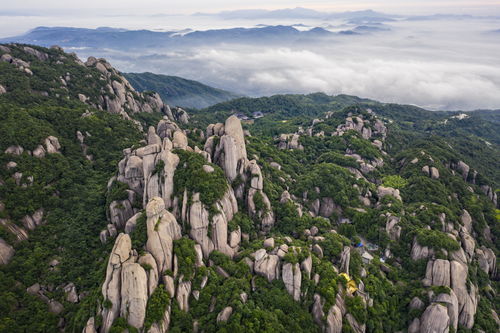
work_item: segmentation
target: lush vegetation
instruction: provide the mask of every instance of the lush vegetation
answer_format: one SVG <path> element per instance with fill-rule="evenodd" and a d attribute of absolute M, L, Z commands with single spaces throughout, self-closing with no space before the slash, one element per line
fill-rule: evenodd
<path fill-rule="evenodd" d="M 184 79 L 179 77 L 155 74 L 147 72 L 148 73 L 126 73 L 125 76 L 135 89 L 139 91 L 153 91 L 158 92 L 163 100 L 170 105 L 191 108 L 203 108 L 239 97 L 239 96 L 233 93 L 208 86 L 196 81 Z"/>
<path fill-rule="evenodd" d="M 57 330 L 58 316 L 47 312 L 47 306 L 39 297 L 28 295 L 25 289 L 36 283 L 46 286 L 61 286 L 73 281 L 79 292 L 93 293 L 99 286 L 105 273 L 104 266 L 111 244 L 101 245 L 98 234 L 107 225 L 105 207 L 106 199 L 106 183 L 115 171 L 123 149 L 137 143 L 143 136 L 132 123 L 109 113 L 92 109 L 77 100 L 77 93 L 83 93 L 92 98 L 101 85 L 98 72 L 75 63 L 71 56 L 66 55 L 61 64 L 43 62 L 12 47 L 12 54 L 30 61 L 34 76 L 24 74 L 13 66 L 4 62 L 0 62 L 0 84 L 7 88 L 8 93 L 0 96 L 0 178 L 4 183 L 0 188 L 0 201 L 6 206 L 0 217 L 22 226 L 22 218 L 40 208 L 44 209 L 43 224 L 29 234 L 29 241 L 15 243 L 16 254 L 10 264 L 0 268 L 0 332 L 49 332 Z M 57 288 L 45 294 L 61 302 L 66 307 L 62 315 L 66 320 L 68 330 L 80 331 L 91 313 L 95 312 L 95 296 L 87 296 L 80 305 L 66 302 L 62 290 Z M 45 138 L 50 135 L 57 137 L 61 145 L 61 154 L 48 154 L 43 158 L 32 157 L 26 152 L 44 144 Z M 87 160 L 76 137 L 76 131 L 91 134 L 86 136 L 87 154 L 93 157 L 92 161 Z M 67 89 L 61 89 L 54 81 L 68 72 L 72 78 Z M 27 187 L 17 186 L 12 176 L 14 172 L 23 172 L 22 183 L 31 184 L 27 177 L 33 176 L 33 183 Z M 2 153 L 11 145 L 21 145 L 25 151 L 19 156 Z M 118 198 L 123 192 L 121 186 L 115 186 L 111 196 Z M 7 170 L 4 166 L 11 161 L 18 163 L 16 168 Z M 16 240 L 0 225 L 1 236 L 10 235 L 10 242 Z M 63 55 L 57 50 L 40 49 L 52 55 Z M 48 264 L 55 258 L 60 263 L 54 268 Z M 39 91 L 49 91 L 49 96 L 40 95 Z M 89 116 L 81 117 L 88 110 L 92 111 Z"/>
<path fill-rule="evenodd" d="M 146 309 L 146 315 L 144 323 L 144 327 L 146 331 L 151 327 L 153 323 L 162 323 L 165 312 L 170 304 L 170 296 L 163 285 L 159 285 L 154 291 L 150 297 L 149 297 Z"/>
<path fill-rule="evenodd" d="M 220 167 L 213 164 L 208 165 L 202 155 L 195 153 L 182 150 L 176 150 L 175 152 L 180 158 L 179 167 L 176 169 L 174 177 L 174 191 L 182 197 L 182 193 L 186 190 L 190 193 L 200 193 L 200 201 L 209 207 L 212 207 L 216 201 L 222 198 L 226 191 L 228 186 L 224 173 Z M 213 167 L 214 172 L 206 172 L 203 168 L 204 164 Z"/>
<path fill-rule="evenodd" d="M 346 310 L 359 323 L 366 324 L 366 332 L 394 332 L 406 330 L 413 319 L 422 315 L 424 308 L 409 311 L 408 305 L 414 297 L 419 297 L 426 307 L 432 300 L 431 294 L 450 293 L 449 287 L 423 285 L 427 260 L 411 260 L 413 241 L 433 249 L 435 258 L 452 259 L 462 244 L 447 234 L 449 228 L 461 231 L 461 216 L 466 208 L 473 220 L 471 232 L 478 248 L 489 247 L 498 257 L 500 230 L 498 210 L 483 193 L 482 185 L 498 186 L 500 182 L 497 115 L 484 112 L 459 121 L 451 112 L 430 112 L 414 107 L 378 103 L 344 95 L 332 97 L 321 94 L 305 95 L 282 95 L 255 99 L 241 98 L 193 112 L 189 130 L 219 121 L 236 112 L 252 118 L 255 111 L 263 112 L 265 117 L 246 122 L 244 126 L 253 135 L 246 138 L 248 156 L 256 159 L 264 176 L 264 191 L 271 201 L 276 221 L 270 235 L 262 235 L 258 218 L 249 218 L 246 198 L 238 201 L 238 212 L 228 224 L 228 234 L 240 228 L 244 236 L 233 259 L 217 251 L 211 252 L 204 265 L 196 265 L 195 242 L 186 236 L 173 242 L 173 252 L 177 258 L 176 276 L 173 271 L 166 272 L 178 283 L 180 278 L 192 282 L 188 312 L 182 311 L 175 297 L 171 298 L 161 280 L 147 303 L 145 329 L 162 321 L 166 309 L 171 308 L 170 332 L 192 332 L 196 323 L 204 332 L 321 332 L 311 314 L 315 294 L 320 295 L 324 314 L 343 297 Z M 103 299 L 100 288 L 112 242 L 101 244 L 98 233 L 107 225 L 106 208 L 112 201 L 127 198 L 127 185 L 116 181 L 105 186 L 115 171 L 123 149 L 138 144 L 144 135 L 131 122 L 81 103 L 77 93 L 83 93 L 95 101 L 104 85 L 96 71 L 77 64 L 72 57 L 57 50 L 39 49 L 61 59 L 44 63 L 28 55 L 33 76 L 0 62 L 0 82 L 9 92 L 0 96 L 0 200 L 3 204 L 0 219 L 23 227 L 23 218 L 40 208 L 44 209 L 43 223 L 29 234 L 29 240 L 21 242 L 2 225 L 0 236 L 15 246 L 16 254 L 10 264 L 0 267 L 0 332 L 56 332 L 62 316 L 66 332 L 80 332 L 90 316 L 100 323 L 96 305 L 111 306 L 111 301 Z M 205 162 L 203 155 L 190 151 L 174 150 L 180 160 L 174 176 L 174 194 L 178 198 L 200 192 L 200 200 L 214 215 L 217 203 L 231 186 L 236 187 L 242 178 L 229 185 L 220 166 Z M 275 246 L 289 250 L 282 256 L 281 263 L 301 264 L 311 256 L 312 264 L 310 276 L 302 268 L 300 301 L 293 301 L 280 277 L 271 282 L 252 271 L 247 262 L 269 236 L 274 237 Z M 475 259 L 468 264 L 467 287 L 477 286 L 480 297 L 473 332 L 497 332 L 498 328 L 490 309 L 500 310 L 498 282 L 485 273 Z M 339 136 L 331 134 L 350 117 L 374 121 L 370 108 L 388 125 L 388 135 L 380 149 L 381 134 L 367 139 L 352 129 Z M 131 235 L 133 248 L 142 256 L 147 241 L 146 214 L 142 212 Z M 36 283 L 41 283 L 46 297 L 62 302 L 65 310 L 59 315 L 48 312 L 47 304 L 39 297 L 28 294 L 25 289 Z M 62 152 L 37 158 L 29 154 L 50 135 L 58 137 Z M 279 134 L 300 132 L 301 150 L 278 149 Z M 68 302 L 61 288 L 72 281 L 82 298 L 76 303 Z M 340 275 L 341 254 L 345 247 L 350 247 L 349 280 Z M 137 332 L 121 317 L 112 324 L 111 332 Z M 377 194 L 378 185 L 399 189 L 402 200 Z M 454 166 L 463 160 L 472 167 L 465 181 Z M 201 147 L 204 142 L 199 130 L 189 132 L 189 142 Z M 160 115 L 133 115 L 144 124 L 154 125 Z M 217 323 L 217 315 L 229 305 L 233 311 L 228 321 Z M 26 149 L 20 156 L 2 153 L 14 143 Z M 440 178 L 434 179 L 422 171 L 424 166 L 438 168 Z M 77 130 L 85 134 L 88 159 L 76 137 Z M 258 210 L 266 210 L 263 195 L 257 194 L 253 199 Z M 153 173 L 161 174 L 165 165 L 162 161 L 156 163 Z M 353 328 L 344 319 L 343 332 L 354 332 Z M 60 79 L 68 74 L 67 89 L 61 88 Z M 359 290 L 348 296 L 346 289 L 354 284 Z M 374 259 L 362 258 L 363 251 L 369 251 Z M 22 51 L 14 47 L 13 56 L 24 56 Z M 292 200 L 281 200 L 285 189 Z M 17 182 L 13 177 L 17 171 L 23 174 Z M 9 162 L 18 163 L 15 167 L 5 168 Z M 394 222 L 393 231 L 388 230 L 389 221 Z M 377 163 L 378 167 L 368 168 L 369 163 Z M 267 248 L 270 255 L 278 249 Z M 153 267 L 144 265 L 149 274 Z M 458 332 L 469 332 L 460 326 Z"/>

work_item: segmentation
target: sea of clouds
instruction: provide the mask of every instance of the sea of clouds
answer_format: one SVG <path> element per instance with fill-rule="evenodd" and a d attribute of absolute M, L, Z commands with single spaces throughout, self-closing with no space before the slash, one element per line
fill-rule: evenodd
<path fill-rule="evenodd" d="M 149 72 L 180 76 L 248 96 L 259 96 L 283 93 L 307 93 L 320 91 L 329 94 L 348 94 L 388 102 L 412 104 L 435 110 L 469 110 L 486 108 L 496 109 L 500 107 L 500 18 L 435 17 L 419 19 L 401 19 L 383 23 L 382 27 L 388 31 L 376 31 L 360 35 L 337 35 L 312 41 L 273 43 L 240 43 L 236 41 L 179 46 L 179 48 L 149 48 L 130 52 L 126 50 L 98 49 L 91 47 L 74 49 L 82 58 L 92 55 L 106 58 L 116 67 L 124 72 Z M 306 24 L 301 30 L 316 26 L 323 26 L 335 32 L 352 29 L 357 25 L 343 22 L 294 22 Z M 239 23 L 227 21 L 214 23 L 214 27 L 247 26 L 273 22 L 251 22 L 247 20 Z M 169 21 L 168 29 L 197 27 L 195 21 Z M 210 24 L 207 18 L 203 18 L 203 28 L 208 28 Z M 168 21 L 169 17 L 159 18 Z"/>

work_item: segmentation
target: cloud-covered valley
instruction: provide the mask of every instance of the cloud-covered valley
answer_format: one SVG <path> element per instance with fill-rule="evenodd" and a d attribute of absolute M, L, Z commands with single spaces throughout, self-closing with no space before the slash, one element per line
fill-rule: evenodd
<path fill-rule="evenodd" d="M 493 17 L 489 18 L 436 16 L 407 19 L 388 19 L 381 22 L 344 21 L 326 22 L 303 21 L 304 25 L 294 24 L 301 33 L 294 33 L 272 30 L 270 35 L 252 31 L 213 31 L 173 38 L 164 46 L 155 41 L 145 45 L 121 47 L 117 46 L 103 47 L 106 41 L 96 45 L 65 45 L 66 50 L 75 51 L 83 58 L 89 56 L 105 57 L 123 72 L 149 72 L 173 75 L 196 80 L 227 90 L 250 96 L 258 96 L 282 93 L 305 93 L 321 91 L 331 95 L 348 94 L 383 101 L 418 105 L 429 109 L 468 110 L 484 108 L 500 108 L 500 34 L 500 19 Z M 320 31 L 308 36 L 307 31 L 318 26 L 325 28 L 329 34 Z"/>

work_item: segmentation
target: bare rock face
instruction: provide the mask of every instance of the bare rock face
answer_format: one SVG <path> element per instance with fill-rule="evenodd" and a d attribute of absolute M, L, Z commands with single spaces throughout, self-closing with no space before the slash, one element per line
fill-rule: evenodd
<path fill-rule="evenodd" d="M 173 266 L 173 240 L 182 238 L 181 229 L 175 218 L 170 212 L 165 209 L 165 205 L 163 199 L 159 197 L 155 197 L 150 201 L 146 207 L 147 223 L 147 231 L 148 239 L 146 245 L 147 252 L 150 252 L 156 261 L 158 274 L 161 275 L 167 270 L 172 270 Z"/>
<path fill-rule="evenodd" d="M 468 273 L 468 269 L 466 265 L 457 261 L 451 261 L 451 286 L 458 300 L 459 314 L 459 324 L 467 328 L 472 328 L 477 307 L 478 299 L 476 288 L 472 283 L 470 293 L 468 290 L 466 283 Z"/>
<path fill-rule="evenodd" d="M 195 193 L 191 199 L 191 204 L 187 212 L 187 219 L 190 225 L 190 237 L 196 241 L 201 247 L 204 257 L 208 259 L 208 255 L 215 249 L 231 257 L 235 254 L 239 246 L 241 239 L 241 231 L 238 229 L 231 232 L 228 238 L 228 223 L 238 211 L 237 202 L 232 188 L 228 188 L 223 197 L 215 203 L 218 213 L 213 216 L 210 221 L 210 215 L 207 208 L 200 200 L 200 193 Z"/>
<path fill-rule="evenodd" d="M 24 48 L 23 46 L 24 51 L 34 56 L 40 60 L 41 61 L 45 61 L 49 59 L 49 57 L 47 53 L 39 51 L 27 46 L 25 46 Z"/>
<path fill-rule="evenodd" d="M 188 312 L 189 310 L 189 296 L 191 292 L 191 281 L 181 281 L 183 282 L 179 282 L 177 289 L 176 296 L 177 301 L 179 304 L 179 308 L 183 311 Z"/>
<path fill-rule="evenodd" d="M 145 316 L 148 297 L 147 274 L 140 264 L 136 263 L 127 263 L 129 262 L 123 264 L 121 275 L 121 309 L 120 313 L 122 318 L 127 318 L 128 323 L 133 327 L 140 328 L 143 326 Z"/>
<path fill-rule="evenodd" d="M 125 225 L 125 233 L 129 234 L 133 232 L 135 229 L 137 222 L 140 216 L 141 218 L 142 213 L 137 213 L 129 219 L 127 221 Z"/>
<path fill-rule="evenodd" d="M 255 259 L 254 268 L 255 272 L 260 275 L 268 279 L 269 282 L 279 278 L 279 272 L 280 274 L 279 265 L 279 257 L 276 255 L 271 255 L 267 254 L 265 250 L 261 249 L 254 253 L 253 255 Z"/>
<path fill-rule="evenodd" d="M 483 185 L 480 187 L 483 193 L 491 200 L 495 207 L 499 206 L 498 205 L 498 197 L 496 191 L 491 186 L 487 185 Z"/>
<path fill-rule="evenodd" d="M 199 194 L 195 194 L 192 199 L 192 203 L 189 210 L 189 222 L 191 227 L 190 232 L 190 237 L 196 241 L 201 246 L 204 256 L 207 258 L 209 254 L 213 251 L 214 247 L 213 241 L 208 237 L 209 219 L 209 212 L 204 206 L 199 199 Z"/>
<path fill-rule="evenodd" d="M 496 257 L 494 253 L 490 248 L 485 248 L 487 247 L 483 246 L 475 251 L 478 259 L 479 267 L 486 273 L 492 275 L 490 276 L 495 276 L 496 274 Z"/>
<path fill-rule="evenodd" d="M 431 167 L 430 171 L 430 175 L 432 179 L 439 179 L 440 176 L 439 171 L 437 168 L 433 167 Z"/>
<path fill-rule="evenodd" d="M 5 154 L 20 155 L 24 152 L 24 148 L 18 145 L 12 145 L 14 146 L 9 146 L 4 152 Z"/>
<path fill-rule="evenodd" d="M 76 286 L 72 283 L 70 283 L 64 287 L 64 291 L 66 294 L 66 300 L 69 302 L 73 303 L 77 303 L 78 301 L 78 295 L 76 290 Z"/>
<path fill-rule="evenodd" d="M 33 153 L 32 153 L 34 157 L 41 158 L 45 157 L 46 153 L 46 152 L 45 148 L 41 145 L 38 145 L 33 151 Z"/>
<path fill-rule="evenodd" d="M 320 326 L 324 325 L 323 324 L 323 319 L 324 315 L 323 308 L 323 303 L 319 294 L 314 294 L 313 298 L 314 302 L 313 305 L 312 310 L 311 310 L 314 321 Z"/>
<path fill-rule="evenodd" d="M 241 174 L 241 166 L 245 165 L 247 160 L 245 140 L 244 139 L 244 135 L 240 120 L 235 116 L 231 116 L 226 121 L 224 127 L 224 133 L 220 140 L 220 144 L 223 156 L 220 163 L 226 175 L 230 182 L 234 181 L 239 174 Z"/>
<path fill-rule="evenodd" d="M 345 317 L 347 321 L 350 325 L 354 332 L 359 333 L 364 333 L 366 329 L 366 326 L 367 325 L 358 323 L 354 317 L 349 313 L 348 312 L 345 316 Z"/>
<path fill-rule="evenodd" d="M 450 287 L 450 263 L 448 260 L 438 259 L 437 260 L 428 262 L 427 267 L 426 278 L 430 281 L 432 286 L 445 286 Z"/>
<path fill-rule="evenodd" d="M 128 234 L 119 234 L 116 240 L 108 261 L 105 281 L 102 287 L 102 292 L 104 300 L 110 302 L 112 306 L 104 308 L 102 312 L 103 322 L 102 332 L 108 332 L 113 322 L 119 315 L 121 304 L 121 289 L 122 269 L 123 265 L 131 256 L 131 240 Z"/>
<path fill-rule="evenodd" d="M 156 262 L 154 258 L 150 253 L 146 252 L 144 255 L 139 258 L 138 263 L 145 269 L 147 277 L 148 289 L 148 296 L 151 296 L 158 284 L 159 280 L 159 275 L 157 270 L 157 266 Z"/>
<path fill-rule="evenodd" d="M 233 311 L 233 308 L 229 306 L 227 307 L 226 307 L 218 314 L 217 318 L 217 322 L 224 322 L 228 321 Z"/>
<path fill-rule="evenodd" d="M 95 326 L 95 321 L 94 317 L 90 317 L 92 318 L 89 318 L 86 324 L 86 325 L 83 330 L 83 333 L 97 333 Z"/>
<path fill-rule="evenodd" d="M 312 258 L 313 257 L 309 256 L 301 263 L 301 269 L 305 272 L 309 279 L 311 278 L 312 266 Z"/>
<path fill-rule="evenodd" d="M 12 246 L 11 246 L 5 241 L 1 238 L 0 239 L 0 265 L 3 265 L 8 263 L 11 259 L 15 252 Z"/>
<path fill-rule="evenodd" d="M 414 297 L 411 301 L 409 305 L 410 309 L 414 310 L 415 309 L 422 309 L 425 304 L 424 303 L 420 298 L 416 297 Z"/>
<path fill-rule="evenodd" d="M 450 317 L 450 327 L 452 327 L 456 330 L 458 327 L 459 312 L 458 311 L 458 300 L 453 290 L 450 290 L 450 294 L 440 294 L 436 297 L 435 302 L 443 304 L 445 304 L 447 308 L 449 319 Z"/>
<path fill-rule="evenodd" d="M 390 239 L 396 241 L 400 238 L 400 236 L 402 229 L 398 224 L 400 222 L 400 218 L 395 216 L 389 216 L 386 223 L 386 231 L 388 234 Z"/>
<path fill-rule="evenodd" d="M 251 216 L 257 216 L 261 221 L 261 230 L 267 233 L 271 229 L 274 224 L 274 213 L 273 213 L 270 201 L 265 193 L 261 190 L 250 188 L 248 191 L 247 201 L 248 211 Z M 264 207 L 258 210 L 255 201 L 256 203 L 255 196 L 260 196 L 262 202 Z"/>
<path fill-rule="evenodd" d="M 448 315 L 447 307 L 437 303 L 433 303 L 427 307 L 420 320 L 420 333 L 448 333 L 449 329 L 450 319 Z"/>
<path fill-rule="evenodd" d="M 377 191 L 378 196 L 380 199 L 388 195 L 391 196 L 392 196 L 401 201 L 402 200 L 400 194 L 399 190 L 389 187 L 378 186 Z"/>
<path fill-rule="evenodd" d="M 337 305 L 333 305 L 330 309 L 328 313 L 326 321 L 327 321 L 326 330 L 326 332 L 331 333 L 341 333 L 342 331 L 342 313 L 340 309 Z"/>
<path fill-rule="evenodd" d="M 464 180 L 466 181 L 468 177 L 470 169 L 470 168 L 467 164 L 462 161 L 459 161 L 456 167 L 456 168 L 462 175 Z"/>
<path fill-rule="evenodd" d="M 282 274 L 282 278 L 286 288 L 289 294 L 293 297 L 295 301 L 300 301 L 301 282 L 302 274 L 298 263 L 292 265 L 291 263 L 287 263 L 283 265 Z"/>
<path fill-rule="evenodd" d="M 408 333 L 419 333 L 420 331 L 420 319 L 415 317 L 408 328 Z"/>
<path fill-rule="evenodd" d="M 55 300 L 50 300 L 48 303 L 49 308 L 49 312 L 56 314 L 60 314 L 63 310 L 64 312 L 64 306 L 59 302 Z"/>
<path fill-rule="evenodd" d="M 134 210 L 132 207 L 132 202 L 128 199 L 124 199 L 126 200 L 114 201 L 110 204 L 109 211 L 111 221 L 116 227 L 120 229 L 124 228 L 125 224 L 134 214 Z"/>
<path fill-rule="evenodd" d="M 58 138 L 57 138 L 53 136 L 50 136 L 46 138 L 44 142 L 45 143 L 46 151 L 49 154 L 60 153 L 61 146 L 59 142 Z"/>
<path fill-rule="evenodd" d="M 349 274 L 350 256 L 350 248 L 349 246 L 345 246 L 340 256 L 340 269 L 341 271 L 346 273 Z"/>
<path fill-rule="evenodd" d="M 472 231 L 472 218 L 471 216 L 467 210 L 463 210 L 461 217 L 461 221 L 463 226 L 464 226 L 468 233 L 471 233 Z"/>
<path fill-rule="evenodd" d="M 413 244 L 411 252 L 411 256 L 412 260 L 417 260 L 427 258 L 433 255 L 433 250 L 428 248 L 427 246 L 421 246 L 418 242 L 416 238 L 413 240 Z"/>
<path fill-rule="evenodd" d="M 319 215 L 323 217 L 328 218 L 334 214 L 332 213 L 336 213 L 338 214 L 342 212 L 342 210 L 340 206 L 336 205 L 332 198 L 328 197 L 322 197 L 321 200 L 320 206 L 318 214 Z"/>

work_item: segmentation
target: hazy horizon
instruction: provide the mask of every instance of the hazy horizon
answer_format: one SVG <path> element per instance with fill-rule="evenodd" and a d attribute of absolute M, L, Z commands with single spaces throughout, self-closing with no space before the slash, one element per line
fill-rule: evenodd
<path fill-rule="evenodd" d="M 94 28 L 103 26 L 138 30 L 166 31 L 224 29 L 265 25 L 293 25 L 303 30 L 321 27 L 335 33 L 366 25 L 380 29 L 356 35 L 335 35 L 321 40 L 279 41 L 272 45 L 254 42 L 223 41 L 181 45 L 173 48 L 159 46 L 130 50 L 89 45 L 65 47 L 83 58 L 88 56 L 105 57 L 122 72 L 149 72 L 178 76 L 195 80 L 244 95 L 259 96 L 281 93 L 307 93 L 319 91 L 334 95 L 342 93 L 389 102 L 419 105 L 431 109 L 466 110 L 485 108 L 500 108 L 500 32 L 492 32 L 500 29 L 500 5 L 492 1 L 403 1 L 393 4 L 387 1 L 318 1 L 307 4 L 280 0 L 252 2 L 252 6 L 241 4 L 235 6 L 228 0 L 213 1 L 210 6 L 200 1 L 186 1 L 172 9 L 159 1 L 146 0 L 141 3 L 142 9 L 138 10 L 135 2 L 126 0 L 114 9 L 115 1 L 100 2 L 91 0 L 84 9 L 68 4 L 56 7 L 57 1 L 49 1 L 43 7 L 36 1 L 6 4 L 0 12 L 0 38 L 21 34 L 37 26 L 60 26 Z M 326 14 L 369 9 L 388 14 L 395 19 L 375 23 L 351 20 Z M 317 15 L 306 10 L 286 11 L 288 15 L 269 15 L 247 11 L 231 13 L 223 12 L 237 9 L 260 8 L 271 10 L 297 7 L 313 9 L 325 14 Z M 431 15 L 439 13 L 458 15 L 476 15 L 480 18 L 453 16 L 414 18 L 418 15 Z M 218 15 L 192 15 L 217 11 Z M 24 13 L 37 16 L 18 16 Z"/>

